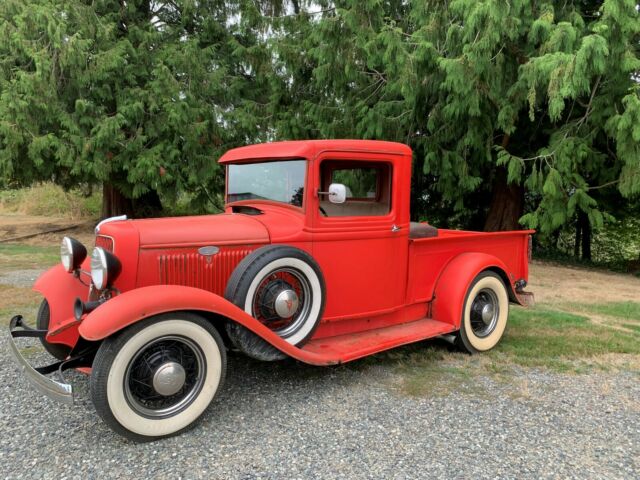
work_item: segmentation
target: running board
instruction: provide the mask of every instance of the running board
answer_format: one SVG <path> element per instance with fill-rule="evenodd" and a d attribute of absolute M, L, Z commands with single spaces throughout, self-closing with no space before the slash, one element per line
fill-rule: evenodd
<path fill-rule="evenodd" d="M 310 341 L 300 349 L 311 356 L 325 358 L 325 364 L 337 364 L 350 361 L 399 346 L 435 337 L 453 332 L 456 328 L 451 324 L 437 321 L 430 318 L 424 318 L 419 320 L 363 332 L 323 338 Z M 321 364 L 316 362 L 309 363 Z"/>

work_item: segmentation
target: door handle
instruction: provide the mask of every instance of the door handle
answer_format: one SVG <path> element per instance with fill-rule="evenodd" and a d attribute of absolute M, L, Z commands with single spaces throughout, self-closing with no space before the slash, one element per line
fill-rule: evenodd
<path fill-rule="evenodd" d="M 394 224 L 391 229 L 391 231 L 395 233 L 396 232 L 400 231 L 401 229 L 401 228 Z"/>

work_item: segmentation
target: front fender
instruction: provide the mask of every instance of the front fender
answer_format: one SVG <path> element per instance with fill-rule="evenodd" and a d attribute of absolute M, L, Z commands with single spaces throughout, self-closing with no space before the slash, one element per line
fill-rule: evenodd
<path fill-rule="evenodd" d="M 483 253 L 475 253 L 471 252 L 458 255 L 447 264 L 437 280 L 434 292 L 434 299 L 432 305 L 432 318 L 439 321 L 449 323 L 459 328 L 461 323 L 462 313 L 467 290 L 475 277 L 483 271 L 488 270 L 495 270 L 504 280 L 508 278 L 506 273 L 508 270 L 505 264 L 495 256 Z M 506 281 L 509 298 L 516 298 L 513 286 L 510 281 Z"/>
<path fill-rule="evenodd" d="M 103 340 L 126 327 L 148 317 L 173 311 L 197 311 L 213 313 L 244 326 L 287 355 L 307 363 L 322 365 L 330 363 L 320 355 L 302 350 L 288 343 L 247 313 L 224 298 L 208 291 L 192 287 L 172 285 L 157 285 L 134 289 L 121 294 L 107 301 L 85 317 L 79 328 L 80 337 L 90 341 Z"/>
<path fill-rule="evenodd" d="M 58 264 L 45 272 L 39 277 L 33 286 L 33 290 L 37 291 L 43 295 L 49 304 L 50 311 L 49 330 L 46 340 L 51 343 L 61 343 L 73 347 L 78 339 L 78 331 L 74 324 L 73 304 L 77 297 L 84 299 L 88 296 L 88 287 L 81 282 L 76 276 L 65 271 L 62 265 Z M 89 260 L 84 261 L 82 268 L 87 268 Z M 51 335 L 51 331 L 56 334 Z"/>

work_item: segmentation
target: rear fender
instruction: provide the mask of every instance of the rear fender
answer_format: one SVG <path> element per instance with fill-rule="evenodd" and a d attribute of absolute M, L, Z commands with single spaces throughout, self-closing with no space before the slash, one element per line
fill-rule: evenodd
<path fill-rule="evenodd" d="M 78 328 L 74 323 L 73 304 L 77 297 L 84 299 L 88 296 L 88 287 L 82 284 L 77 277 L 69 273 L 60 264 L 43 273 L 34 284 L 33 289 L 43 295 L 48 302 L 50 310 L 49 333 L 45 339 L 51 343 L 61 343 L 73 347 L 78 342 Z M 89 260 L 85 260 L 82 268 L 87 268 Z"/>
<path fill-rule="evenodd" d="M 496 257 L 488 254 L 471 252 L 458 255 L 445 266 L 436 283 L 432 305 L 432 319 L 452 324 L 458 328 L 460 327 L 465 297 L 471 283 L 476 276 L 486 270 L 492 270 L 500 276 L 507 287 L 510 300 L 518 302 L 513 283 L 506 274 L 507 270 L 505 264 Z"/>
<path fill-rule="evenodd" d="M 157 285 L 134 289 L 112 298 L 87 315 L 80 325 L 79 332 L 81 337 L 90 341 L 102 340 L 139 321 L 152 316 L 173 311 L 198 311 L 211 313 L 244 326 L 284 353 L 305 362 L 315 364 L 327 364 L 326 360 L 316 354 L 304 351 L 288 343 L 247 313 L 224 298 L 208 291 L 192 287 L 169 285 Z"/>

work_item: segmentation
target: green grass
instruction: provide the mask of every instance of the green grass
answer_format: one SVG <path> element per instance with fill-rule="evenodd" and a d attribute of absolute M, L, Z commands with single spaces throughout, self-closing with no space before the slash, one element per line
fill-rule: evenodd
<path fill-rule="evenodd" d="M 5 273 L 11 270 L 49 267 L 60 261 L 60 250 L 58 246 L 31 246 L 20 244 L 0 244 L 0 273 Z"/>
<path fill-rule="evenodd" d="M 595 323 L 585 316 L 548 310 L 513 308 L 510 315 L 508 327 L 504 339 L 490 355 L 498 359 L 502 357 L 519 365 L 531 367 L 544 367 L 563 371 L 572 369 L 576 361 L 593 359 L 604 354 L 640 354 L 640 336 L 634 332 L 626 332 Z"/>
<path fill-rule="evenodd" d="M 636 320 L 640 321 L 640 303 L 626 301 L 628 302 L 618 302 L 595 305 L 589 305 L 588 309 L 596 313 L 621 318 L 627 320 Z"/>

